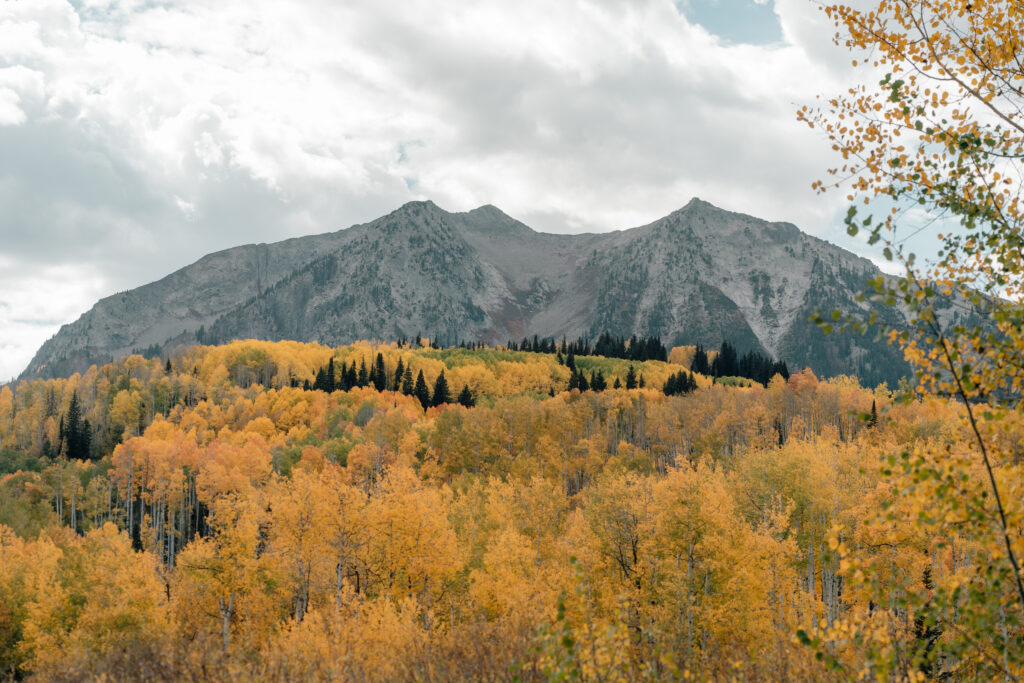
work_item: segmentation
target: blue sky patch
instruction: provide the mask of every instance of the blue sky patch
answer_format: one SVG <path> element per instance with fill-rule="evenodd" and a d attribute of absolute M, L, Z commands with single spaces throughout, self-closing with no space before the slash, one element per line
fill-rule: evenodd
<path fill-rule="evenodd" d="M 718 36 L 728 43 L 761 45 L 782 42 L 782 30 L 771 0 L 761 3 L 750 0 L 676 0 L 677 8 L 692 22 L 698 24 L 710 32 Z"/>

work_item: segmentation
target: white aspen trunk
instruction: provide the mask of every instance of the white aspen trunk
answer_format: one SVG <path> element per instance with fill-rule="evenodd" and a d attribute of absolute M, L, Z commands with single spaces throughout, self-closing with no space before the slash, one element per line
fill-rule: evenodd
<path fill-rule="evenodd" d="M 685 608 L 686 610 L 686 641 L 685 650 L 687 663 L 692 659 L 692 649 L 694 620 L 693 615 L 693 585 L 694 563 L 694 547 L 691 542 L 689 549 L 687 561 L 687 575 L 686 598 Z"/>
<path fill-rule="evenodd" d="M 59 470 L 58 483 L 55 499 L 55 503 L 56 511 L 60 520 L 61 524 L 63 524 L 63 493 L 62 489 L 63 479 L 63 467 L 61 466 Z"/>
<path fill-rule="evenodd" d="M 178 517 L 177 511 L 171 510 L 170 527 L 170 532 L 168 540 L 168 567 L 173 567 L 175 563 L 176 522 Z"/>
<path fill-rule="evenodd" d="M 228 652 L 230 645 L 230 626 L 234 608 L 234 593 L 232 590 L 226 603 L 223 598 L 219 598 L 219 604 L 222 621 L 222 639 L 224 652 Z"/>
<path fill-rule="evenodd" d="M 132 457 L 129 461 L 128 491 L 126 497 L 126 514 L 129 538 L 132 536 L 133 525 L 134 521 L 133 517 L 134 513 L 134 461 Z"/>
<path fill-rule="evenodd" d="M 813 540 L 809 543 L 808 556 L 808 566 L 806 592 L 808 593 L 813 597 L 815 593 L 815 553 Z"/>

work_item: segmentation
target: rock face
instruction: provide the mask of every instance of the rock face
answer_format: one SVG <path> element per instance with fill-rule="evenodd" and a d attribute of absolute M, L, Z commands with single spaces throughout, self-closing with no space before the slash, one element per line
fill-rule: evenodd
<path fill-rule="evenodd" d="M 168 350 L 179 344 L 224 342 L 236 338 L 289 339 L 337 344 L 364 338 L 392 339 L 421 333 L 444 342 L 476 340 L 494 343 L 534 335 L 572 338 L 600 333 L 658 335 L 669 345 L 700 343 L 715 348 L 726 338 L 742 350 L 755 349 L 824 375 L 857 374 L 866 382 L 893 381 L 906 371 L 899 354 L 885 344 L 863 337 L 821 334 L 807 319 L 814 310 L 869 308 L 853 298 L 878 271 L 869 261 L 804 233 L 789 223 L 773 223 L 722 210 L 696 198 L 679 211 L 646 226 L 603 234 L 559 235 L 538 233 L 489 205 L 464 213 L 448 213 L 430 202 L 412 202 L 380 219 L 333 233 L 236 248 L 212 254 L 156 282 L 103 299 L 77 321 L 67 325 L 41 347 L 23 377 L 68 375 L 141 348 Z M 879 306 L 881 319 L 900 324 L 899 312 Z"/>

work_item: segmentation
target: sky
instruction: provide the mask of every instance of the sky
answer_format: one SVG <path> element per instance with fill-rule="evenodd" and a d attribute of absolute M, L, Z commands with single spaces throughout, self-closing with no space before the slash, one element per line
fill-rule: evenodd
<path fill-rule="evenodd" d="M 40 344 L 105 296 L 158 279 L 218 249 L 340 229 L 386 214 L 409 200 L 429 199 L 451 212 L 493 204 L 539 231 L 570 233 L 622 229 L 650 223 L 698 197 L 724 208 L 792 224 L 876 260 L 878 252 L 843 232 L 844 194 L 817 195 L 810 187 L 835 160 L 826 139 L 796 120 L 796 108 L 848 88 L 853 75 L 848 54 L 831 43 L 832 28 L 810 0 L 375 0 L 219 1 L 0 0 L 0 382 L 20 374 Z"/>

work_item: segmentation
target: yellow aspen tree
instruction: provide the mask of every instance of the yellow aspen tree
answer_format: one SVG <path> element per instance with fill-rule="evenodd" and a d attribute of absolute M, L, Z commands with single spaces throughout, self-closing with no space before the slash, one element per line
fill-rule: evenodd
<path fill-rule="evenodd" d="M 960 444 L 950 444 L 951 452 L 927 447 L 894 455 L 889 470 L 897 480 L 924 483 L 916 487 L 897 486 L 918 501 L 919 523 L 943 543 L 952 543 L 953 519 L 985 547 L 968 581 L 936 582 L 932 572 L 906 587 L 903 608 L 922 620 L 917 634 L 902 648 L 878 647 L 879 664 L 909 675 L 1019 676 L 1024 662 L 1018 640 L 1024 636 L 1024 519 L 1017 503 L 1024 472 L 993 434 L 1016 422 L 1024 380 L 1024 366 L 1019 362 L 1024 343 L 1024 228 L 1020 180 L 1024 155 L 1024 73 L 1020 61 L 1024 8 L 1013 0 L 880 0 L 865 7 L 826 3 L 820 6 L 837 28 L 835 42 L 853 52 L 854 66 L 873 80 L 800 112 L 799 117 L 824 132 L 843 161 L 830 171 L 831 181 L 814 183 L 820 191 L 846 186 L 850 202 L 882 198 L 892 207 L 881 220 L 858 218 L 855 206 L 847 213 L 848 232 L 868 231 L 870 243 L 883 242 L 885 256 L 903 265 L 904 277 L 873 281 L 876 300 L 903 308 L 909 318 L 910 330 L 888 330 L 890 341 L 900 344 L 917 371 L 920 391 L 955 397 L 962 404 Z M 937 258 L 920 263 L 903 246 L 912 210 L 926 212 L 928 220 L 944 219 L 946 227 L 937 228 Z M 981 645 L 994 631 L 1008 633 L 992 659 Z M 971 617 L 958 619 L 956 630 L 942 612 L 951 613 L 966 601 Z M 867 322 L 834 311 L 831 318 L 857 331 Z M 973 451 L 976 463 L 955 455 Z M 833 322 L 818 319 L 827 331 Z M 910 652 L 903 660 L 892 653 Z"/>

